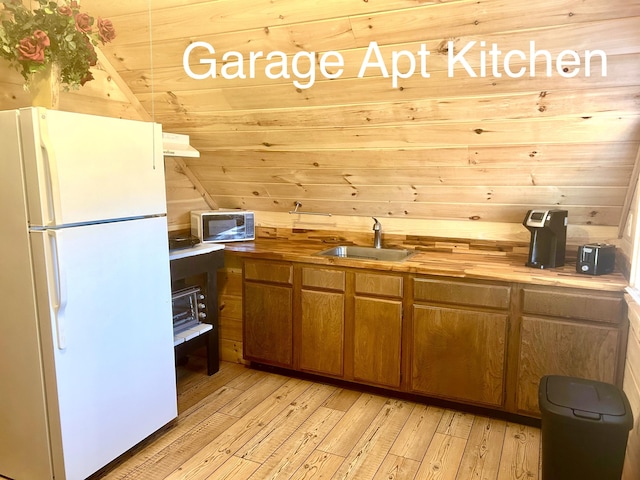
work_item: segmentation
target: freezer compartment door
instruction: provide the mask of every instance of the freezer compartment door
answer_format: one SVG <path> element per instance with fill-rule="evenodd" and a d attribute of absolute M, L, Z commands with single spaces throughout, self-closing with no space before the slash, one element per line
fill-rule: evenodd
<path fill-rule="evenodd" d="M 166 203 L 161 128 L 159 124 L 35 108 L 19 109 L 29 213 L 29 225 L 34 226 L 56 226 L 166 213 Z"/>
<path fill-rule="evenodd" d="M 120 455 L 177 416 L 176 378 L 174 360 L 169 262 L 166 236 L 167 226 L 165 217 L 150 218 L 45 231 L 31 231 L 37 290 L 43 345 L 44 371 L 53 455 L 56 478 L 83 479 Z M 60 476 L 60 469 L 64 469 L 65 476 Z"/>
<path fill-rule="evenodd" d="M 26 229 L 26 210 L 24 199 L 22 165 L 12 160 L 20 157 L 20 148 L 17 111 L 0 112 L 0 164 L 2 168 L 0 179 L 0 303 L 1 312 L 0 323 L 0 474 L 10 478 L 51 479 L 51 464 L 46 417 L 45 401 L 35 298 L 28 233 Z"/>

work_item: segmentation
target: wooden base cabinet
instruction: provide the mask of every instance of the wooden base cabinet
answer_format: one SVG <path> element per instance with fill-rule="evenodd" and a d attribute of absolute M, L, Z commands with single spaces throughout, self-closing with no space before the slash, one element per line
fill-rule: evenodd
<path fill-rule="evenodd" d="M 402 276 L 382 274 L 356 272 L 355 279 L 353 306 L 353 378 L 358 381 L 399 389 L 401 383 L 402 353 L 403 304 L 402 304 L 404 280 Z"/>
<path fill-rule="evenodd" d="M 292 265 L 272 262 L 246 261 L 244 265 L 243 312 L 243 353 L 245 359 L 291 368 L 293 364 L 293 316 L 292 312 L 293 298 L 292 283 L 293 279 L 292 270 Z"/>
<path fill-rule="evenodd" d="M 345 272 L 341 270 L 302 267 L 302 285 L 300 295 L 300 326 L 299 353 L 299 366 L 301 370 L 338 377 L 342 377 L 344 373 L 345 295 Z"/>
<path fill-rule="evenodd" d="M 619 334 L 618 329 L 594 325 L 584 325 L 538 318 L 523 317 L 521 329 L 519 377 L 517 397 L 518 401 L 518 410 L 527 413 L 538 413 L 538 390 L 540 379 L 545 375 L 554 374 L 585 378 L 611 383 L 616 383 L 615 373 L 618 356 Z"/>
<path fill-rule="evenodd" d="M 622 380 L 623 361 L 627 335 L 626 307 L 621 293 L 612 293 L 539 287 L 525 287 L 522 291 L 520 334 L 516 407 L 518 413 L 539 416 L 538 393 L 540 379 L 545 375 L 563 375 L 589 379 L 620 385 Z"/>
<path fill-rule="evenodd" d="M 401 374 L 402 302 L 395 300 L 355 297 L 354 331 L 354 356 L 353 375 L 355 380 L 396 388 L 400 387 Z"/>
<path fill-rule="evenodd" d="M 411 389 L 415 392 L 454 400 L 499 407 L 504 404 L 505 381 L 507 350 L 508 308 L 510 304 L 510 286 L 423 278 L 414 278 L 413 288 L 414 304 L 412 311 L 412 325 L 410 338 L 411 356 Z"/>
<path fill-rule="evenodd" d="M 621 386 L 628 327 L 623 293 L 571 288 L 437 277 L 281 261 L 245 259 L 243 266 L 243 338 L 244 358 L 248 360 L 360 383 L 482 406 L 535 417 L 540 417 L 537 398 L 539 382 L 543 375 L 557 374 L 603 381 Z"/>
<path fill-rule="evenodd" d="M 487 313 L 423 305 L 416 305 L 413 309 L 413 328 L 411 342 L 413 354 L 411 383 L 413 391 L 429 395 L 495 406 L 503 405 L 504 396 L 507 314 Z"/>

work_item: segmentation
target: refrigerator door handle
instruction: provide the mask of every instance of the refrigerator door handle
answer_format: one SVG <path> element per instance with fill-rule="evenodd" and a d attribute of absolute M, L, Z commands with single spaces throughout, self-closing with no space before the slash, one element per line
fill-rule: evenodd
<path fill-rule="evenodd" d="M 53 300 L 51 306 L 54 314 L 55 330 L 58 348 L 63 351 L 66 347 L 66 335 L 64 319 L 64 311 L 67 299 L 66 282 L 65 276 L 59 260 L 59 255 L 61 243 L 61 235 L 56 230 L 48 230 L 50 255 L 48 256 L 50 264 L 47 269 L 48 275 L 48 284 L 53 287 L 53 294 L 49 296 Z"/>
<path fill-rule="evenodd" d="M 53 226 L 57 225 L 60 218 L 61 208 L 61 199 L 57 164 L 52 143 L 50 140 L 46 120 L 41 118 L 39 127 L 40 137 L 40 142 L 43 159 L 47 169 L 48 176 L 45 180 L 46 188 L 46 199 L 47 203 L 46 207 L 48 218 L 44 225 Z"/>

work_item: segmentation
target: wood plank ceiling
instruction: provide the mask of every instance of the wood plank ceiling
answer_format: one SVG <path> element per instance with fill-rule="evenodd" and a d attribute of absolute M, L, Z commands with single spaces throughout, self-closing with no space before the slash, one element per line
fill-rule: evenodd
<path fill-rule="evenodd" d="M 83 0 L 83 8 L 113 21 L 119 36 L 102 50 L 146 110 L 168 131 L 189 134 L 202 158 L 185 161 L 218 206 L 280 212 L 292 211 L 295 200 L 302 201 L 305 210 L 338 214 L 508 222 L 521 222 L 527 208 L 567 208 L 571 224 L 618 226 L 640 139 L 640 0 L 540 0 L 320 0 L 151 0 L 147 2 Z M 421 76 L 419 63 L 415 74 L 399 79 L 396 89 L 380 68 L 370 67 L 359 73 L 372 41 L 376 42 L 390 72 L 393 52 L 409 51 L 418 62 L 425 58 L 428 78 Z M 295 78 L 268 78 L 267 73 L 282 72 L 263 57 L 274 51 L 285 52 L 289 69 L 296 54 L 315 53 L 315 79 L 310 89 L 294 85 Z M 552 65 L 552 76 L 546 76 L 544 56 L 537 56 L 536 75 L 531 76 L 530 41 L 556 58 L 564 49 L 580 53 L 580 70 L 574 78 L 564 78 Z M 198 47 L 189 58 L 194 73 L 207 73 L 208 65 L 199 64 L 200 59 L 217 59 L 217 78 L 190 79 L 182 66 L 185 49 L 194 42 L 206 42 L 216 49 L 213 55 Z M 234 51 L 243 56 L 247 77 L 251 52 L 264 52 L 255 63 L 255 78 L 223 78 L 238 72 L 238 62 L 223 67 L 222 55 Z M 345 60 L 342 74 L 336 79 L 325 78 L 318 66 L 320 54 L 334 50 Z M 477 42 L 465 57 L 476 78 L 459 61 L 449 73 L 449 45 L 458 53 L 471 41 Z M 507 51 L 521 50 L 527 59 L 511 58 L 513 72 L 525 67 L 526 74 L 516 79 L 507 75 L 502 62 Z M 585 50 L 603 50 L 606 55 L 606 78 L 599 57 L 593 56 L 591 76 L 585 74 Z M 495 71 L 489 53 L 494 42 L 502 53 Z M 408 54 L 399 63 L 400 72 L 409 71 Z M 481 51 L 486 57 L 487 75 L 481 75 Z M 307 72 L 309 63 L 299 62 L 300 74 Z M 421 48 L 431 53 L 425 57 L 417 55 Z"/>

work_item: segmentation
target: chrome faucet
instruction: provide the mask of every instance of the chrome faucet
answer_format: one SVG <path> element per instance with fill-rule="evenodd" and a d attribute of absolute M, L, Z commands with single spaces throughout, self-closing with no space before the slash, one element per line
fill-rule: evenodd
<path fill-rule="evenodd" d="M 374 236 L 374 247 L 377 248 L 381 248 L 381 225 L 379 221 L 374 217 L 371 217 L 375 222 L 373 226 Z"/>

